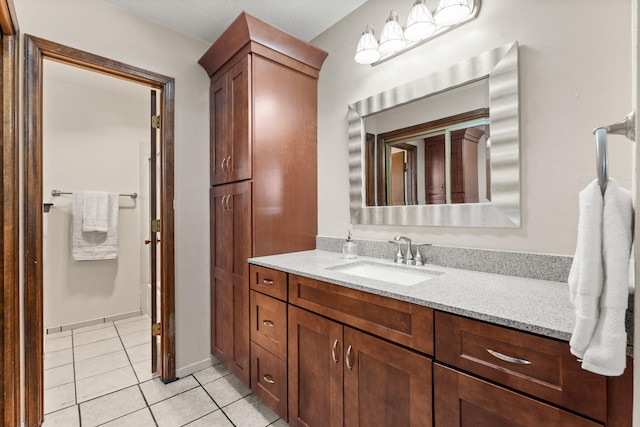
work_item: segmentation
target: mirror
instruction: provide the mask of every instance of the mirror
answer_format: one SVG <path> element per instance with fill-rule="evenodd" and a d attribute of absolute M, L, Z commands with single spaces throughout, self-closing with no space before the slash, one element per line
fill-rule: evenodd
<path fill-rule="evenodd" d="M 349 105 L 350 220 L 355 224 L 433 226 L 500 227 L 520 227 L 518 72 L 518 45 L 514 42 L 471 58 L 447 68 Z"/>

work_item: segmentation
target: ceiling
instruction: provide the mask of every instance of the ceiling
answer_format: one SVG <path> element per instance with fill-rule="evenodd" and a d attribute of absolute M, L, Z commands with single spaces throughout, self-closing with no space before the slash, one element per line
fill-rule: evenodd
<path fill-rule="evenodd" d="M 243 10 L 244 11 L 304 41 L 310 41 L 364 3 L 367 0 L 179 0 L 102 0 L 108 3 L 155 22 L 196 38 L 213 43 Z"/>

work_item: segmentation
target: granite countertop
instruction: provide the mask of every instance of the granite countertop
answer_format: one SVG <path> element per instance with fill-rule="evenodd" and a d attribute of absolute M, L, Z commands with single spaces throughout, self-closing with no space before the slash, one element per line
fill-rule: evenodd
<path fill-rule="evenodd" d="M 420 267 L 395 265 L 391 260 L 360 256 L 356 259 L 344 259 L 340 253 L 318 250 L 312 250 L 286 254 L 249 258 L 251 264 L 279 270 L 322 281 L 425 306 L 452 313 L 566 341 L 570 340 L 575 321 L 573 308 L 569 300 L 569 291 L 567 283 L 518 277 L 430 265 Z M 336 266 L 363 261 L 415 270 L 421 269 L 441 273 L 425 282 L 410 286 L 359 277 L 330 269 Z"/>

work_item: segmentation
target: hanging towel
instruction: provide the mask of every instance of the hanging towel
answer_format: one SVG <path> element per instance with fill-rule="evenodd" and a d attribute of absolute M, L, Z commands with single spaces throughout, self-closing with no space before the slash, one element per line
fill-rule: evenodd
<path fill-rule="evenodd" d="M 119 197 L 118 193 L 108 193 L 108 229 L 106 233 L 93 231 L 87 232 L 83 231 L 84 192 L 73 193 L 72 218 L 71 233 L 72 259 L 75 261 L 98 260 L 117 259 L 119 254 L 118 233 Z"/>
<path fill-rule="evenodd" d="M 613 376 L 621 375 L 625 370 L 627 335 L 625 329 L 625 316 L 628 302 L 629 284 L 629 266 L 633 234 L 633 206 L 630 192 L 618 186 L 615 180 L 609 179 L 603 199 L 596 180 L 580 193 L 580 212 L 578 232 L 578 245 L 569 277 L 571 300 L 576 310 L 576 325 L 570 342 L 572 354 L 583 359 L 582 368 L 602 375 Z M 600 199 L 602 204 L 598 204 L 596 194 Z"/>
<path fill-rule="evenodd" d="M 106 233 L 108 229 L 109 203 L 109 193 L 105 192 L 100 192 L 88 191 L 84 193 L 84 198 L 82 216 L 82 232 L 101 232 Z"/>

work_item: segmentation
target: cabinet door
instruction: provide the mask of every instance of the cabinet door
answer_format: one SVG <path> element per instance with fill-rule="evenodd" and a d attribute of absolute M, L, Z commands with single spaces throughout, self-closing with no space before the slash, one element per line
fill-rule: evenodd
<path fill-rule="evenodd" d="M 249 384 L 249 308 L 248 265 L 247 260 L 250 254 L 251 183 L 246 181 L 227 185 L 212 187 L 210 200 L 211 218 L 211 351 L 229 369 L 247 384 Z"/>
<path fill-rule="evenodd" d="M 226 73 L 211 84 L 210 95 L 211 185 L 234 182 L 251 178 L 251 144 L 250 121 L 251 89 L 250 66 L 251 56 L 247 55 Z"/>
<path fill-rule="evenodd" d="M 440 365 L 434 364 L 434 401 L 435 427 L 538 427 L 542 426 L 573 427 L 602 427 L 602 424 L 594 422 L 525 396 Z"/>
<path fill-rule="evenodd" d="M 406 349 L 345 326 L 344 331 L 345 354 L 344 371 L 344 422 L 345 426 L 380 427 L 393 427 L 397 426 L 416 427 L 432 426 L 432 363 L 430 359 Z"/>
<path fill-rule="evenodd" d="M 339 427 L 343 425 L 343 362 L 341 353 L 343 329 L 342 325 L 293 306 L 289 306 L 289 346 L 288 350 L 289 384 L 289 422 L 290 426 L 329 427 Z"/>
<path fill-rule="evenodd" d="M 446 191 L 445 140 L 445 135 L 439 135 L 425 139 L 425 173 L 426 181 L 425 183 L 427 204 L 443 204 L 447 201 L 445 199 Z"/>

